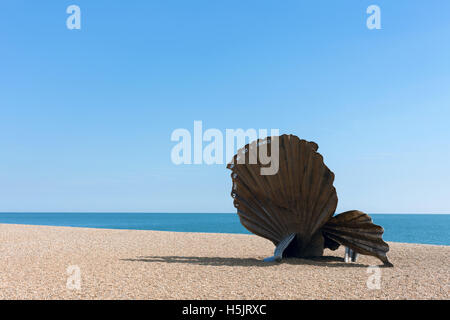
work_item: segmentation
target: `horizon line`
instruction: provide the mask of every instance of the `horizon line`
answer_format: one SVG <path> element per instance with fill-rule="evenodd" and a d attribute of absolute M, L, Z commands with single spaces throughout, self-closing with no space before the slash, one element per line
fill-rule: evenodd
<path fill-rule="evenodd" d="M 160 214 L 237 214 L 237 212 L 167 212 L 145 211 L 0 211 L 0 214 L 7 213 L 116 213 L 131 214 L 136 213 L 155 214 L 159 213 Z M 433 212 L 429 213 L 417 212 L 413 213 L 401 212 L 364 212 L 370 214 L 386 214 L 423 215 L 449 215 L 450 213 L 439 213 Z"/>

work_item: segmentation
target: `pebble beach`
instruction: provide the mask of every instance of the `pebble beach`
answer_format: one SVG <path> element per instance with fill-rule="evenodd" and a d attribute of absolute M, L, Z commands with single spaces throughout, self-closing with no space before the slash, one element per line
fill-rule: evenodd
<path fill-rule="evenodd" d="M 344 250 L 342 246 L 336 251 L 325 250 L 324 257 L 312 259 L 287 259 L 281 263 L 261 261 L 274 253 L 273 243 L 253 235 L 231 234 L 194 233 L 134 230 L 101 229 L 0 224 L 0 299 L 263 299 L 449 299 L 450 259 L 450 246 L 411 244 L 390 242 L 389 260 L 394 264 L 394 268 L 384 268 L 377 258 L 360 255 L 356 263 L 343 263 Z"/>

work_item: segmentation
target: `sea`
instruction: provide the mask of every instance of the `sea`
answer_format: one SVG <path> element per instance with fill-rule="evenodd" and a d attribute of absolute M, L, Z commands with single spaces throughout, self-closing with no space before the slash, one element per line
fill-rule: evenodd
<path fill-rule="evenodd" d="M 66 212 L 62 213 L 10 213 L 2 212 L 0 216 L 0 223 L 7 224 L 19 224 L 76 227 L 119 229 L 152 230 L 183 232 L 250 234 L 241 224 L 237 214 L 227 213 L 70 213 Z M 382 226 L 385 231 L 383 237 L 384 241 L 442 245 L 450 245 L 450 214 L 370 214 L 374 223 Z"/>

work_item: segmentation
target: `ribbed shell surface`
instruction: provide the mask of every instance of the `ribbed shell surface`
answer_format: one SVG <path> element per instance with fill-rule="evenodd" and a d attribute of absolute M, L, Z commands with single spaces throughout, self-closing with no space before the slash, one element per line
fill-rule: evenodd
<path fill-rule="evenodd" d="M 307 241 L 333 216 L 338 202 L 336 191 L 333 185 L 334 175 L 324 163 L 323 158 L 317 151 L 318 147 L 315 143 L 302 140 L 293 135 L 283 135 L 278 137 L 270 137 L 253 142 L 242 148 L 227 167 L 232 171 L 231 177 L 233 182 L 232 195 L 241 223 L 250 231 L 272 241 L 275 245 L 291 233 L 296 233 L 298 237 Z M 261 168 L 268 167 L 267 162 L 261 159 L 259 151 L 262 146 L 269 150 L 276 145 L 274 139 L 278 139 L 279 169 L 277 173 L 272 175 L 261 175 Z M 256 163 L 250 163 L 251 152 L 258 155 Z M 276 156 L 276 151 L 272 150 L 271 156 Z M 245 157 L 245 163 L 238 163 L 242 161 L 242 157 Z"/>

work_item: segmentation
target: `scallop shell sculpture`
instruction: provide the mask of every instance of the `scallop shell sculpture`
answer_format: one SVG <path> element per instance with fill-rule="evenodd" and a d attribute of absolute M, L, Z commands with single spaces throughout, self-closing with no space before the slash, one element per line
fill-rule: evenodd
<path fill-rule="evenodd" d="M 334 175 L 324 163 L 323 158 L 317 151 L 319 146 L 315 143 L 302 140 L 293 135 L 284 135 L 277 137 L 268 137 L 248 144 L 237 153 L 227 167 L 232 173 L 233 188 L 231 194 L 241 222 L 246 229 L 273 242 L 275 246 L 283 246 L 280 256 L 285 257 L 298 257 L 302 258 L 322 256 L 325 247 L 335 251 L 341 244 L 358 253 L 378 257 L 385 265 L 392 266 L 386 255 L 389 249 L 389 245 L 382 240 L 383 228 L 374 224 L 368 215 L 360 211 L 349 211 L 334 216 L 338 201 L 336 190 L 333 185 Z M 261 175 L 261 169 L 266 167 L 267 159 L 262 159 L 259 150 L 263 146 L 267 150 L 273 139 L 277 139 L 279 150 L 279 169 L 274 175 Z"/>

